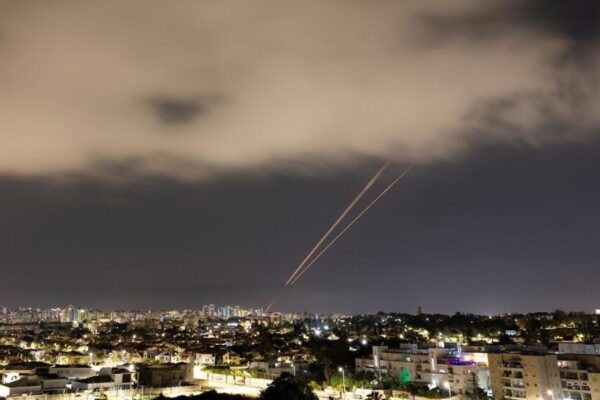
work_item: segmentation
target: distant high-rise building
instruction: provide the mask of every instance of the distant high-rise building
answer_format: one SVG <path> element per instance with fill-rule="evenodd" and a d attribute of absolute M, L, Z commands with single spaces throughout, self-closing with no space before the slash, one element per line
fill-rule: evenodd
<path fill-rule="evenodd" d="M 61 310 L 60 315 L 60 322 L 75 322 L 76 320 L 76 310 L 75 306 L 71 305 L 68 305 Z"/>
<path fill-rule="evenodd" d="M 228 306 L 222 306 L 224 307 L 219 307 L 219 309 L 217 311 L 217 316 L 218 318 L 227 319 L 231 318 L 232 314 L 232 307 Z"/>
<path fill-rule="evenodd" d="M 75 311 L 74 321 L 78 323 L 81 323 L 88 320 L 89 319 L 89 315 L 88 310 L 84 309 L 79 309 Z"/>
<path fill-rule="evenodd" d="M 8 308 L 5 306 L 0 306 L 0 322 L 7 322 L 8 318 Z"/>
<path fill-rule="evenodd" d="M 204 305 L 203 308 L 202 312 L 204 316 L 209 317 L 214 317 L 215 315 L 215 305 L 213 304 L 207 304 L 209 305 Z"/>

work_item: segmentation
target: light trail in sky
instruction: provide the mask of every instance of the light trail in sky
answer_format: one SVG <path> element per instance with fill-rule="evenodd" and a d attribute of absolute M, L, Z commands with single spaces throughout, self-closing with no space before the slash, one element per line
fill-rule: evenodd
<path fill-rule="evenodd" d="M 391 162 L 387 161 L 380 169 L 370 180 L 340 215 L 328 230 L 322 237 L 303 260 L 285 283 L 286 286 L 290 284 L 312 256 L 323 243 L 331 233 L 362 197 L 372 186 L 389 166 Z"/>
<path fill-rule="evenodd" d="M 268 305 L 265 310 L 265 313 L 269 313 L 274 305 L 277 299 L 275 297 Z"/>
<path fill-rule="evenodd" d="M 399 181 L 415 166 L 412 164 L 394 180 L 374 199 L 339 233 L 313 258 L 311 262 L 306 265 L 298 274 L 296 274 L 289 284 L 292 285 L 320 258 L 336 241 L 358 221 L 369 209 Z"/>

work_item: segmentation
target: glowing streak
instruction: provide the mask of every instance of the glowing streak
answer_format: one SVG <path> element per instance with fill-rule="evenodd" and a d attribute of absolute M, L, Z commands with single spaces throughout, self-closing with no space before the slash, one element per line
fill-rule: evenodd
<path fill-rule="evenodd" d="M 306 265 L 302 271 L 292 280 L 290 284 L 294 284 L 331 246 L 354 224 L 387 192 L 401 179 L 415 166 L 412 164 L 400 175 L 393 181 L 373 200 L 336 236 L 316 255 L 310 263 Z"/>
<path fill-rule="evenodd" d="M 269 304 L 265 310 L 265 313 L 269 313 L 272 308 L 274 305 L 276 301 L 275 297 Z"/>
<path fill-rule="evenodd" d="M 352 201 L 346 208 L 338 218 L 329 229 L 321 238 L 296 269 L 286 282 L 285 285 L 289 285 L 295 278 L 296 274 L 300 272 L 306 263 L 322 244 L 336 227 L 354 206 L 371 187 L 388 167 L 390 164 L 390 162 L 386 162 L 382 167 L 371 179 L 365 186 L 361 191 Z"/>

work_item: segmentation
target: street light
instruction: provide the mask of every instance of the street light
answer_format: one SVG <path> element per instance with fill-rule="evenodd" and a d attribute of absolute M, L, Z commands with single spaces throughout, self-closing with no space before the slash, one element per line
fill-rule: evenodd
<path fill-rule="evenodd" d="M 443 383 L 443 387 L 447 389 L 449 393 L 449 398 L 453 397 L 452 396 L 452 394 L 450 384 L 448 381 L 446 381 Z"/>
<path fill-rule="evenodd" d="M 342 382 L 343 384 L 342 399 L 344 399 L 346 398 L 345 394 L 346 390 L 345 381 L 345 371 L 343 367 L 339 367 L 338 370 L 338 371 L 342 373 Z"/>

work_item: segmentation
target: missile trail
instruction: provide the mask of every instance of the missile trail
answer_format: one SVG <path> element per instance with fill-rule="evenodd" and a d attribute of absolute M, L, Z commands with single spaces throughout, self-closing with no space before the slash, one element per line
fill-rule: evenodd
<path fill-rule="evenodd" d="M 305 266 L 301 272 L 299 272 L 291 282 L 290 285 L 292 285 L 315 263 L 337 240 L 359 220 L 373 205 L 413 168 L 415 164 L 412 164 L 400 175 L 393 181 L 373 200 L 350 222 L 347 226 L 324 247 L 313 259 L 310 263 Z"/>
<path fill-rule="evenodd" d="M 302 269 L 306 263 L 322 244 L 336 227 L 342 220 L 351 210 L 354 206 L 371 187 L 389 166 L 391 162 L 387 161 L 381 168 L 371 179 L 340 215 L 325 234 L 321 238 L 296 269 L 285 283 L 286 286 L 290 284 L 290 283 L 295 277 Z"/>
<path fill-rule="evenodd" d="M 297 273 L 302 269 L 305 264 L 331 233 L 335 228 L 354 206 L 370 188 L 381 175 L 389 166 L 390 162 L 386 162 L 382 167 L 371 179 L 365 186 L 361 191 L 352 201 L 346 208 L 325 234 L 321 238 L 296 269 L 290 277 L 286 282 L 285 285 L 288 285 L 294 278 Z"/>
<path fill-rule="evenodd" d="M 277 299 L 275 297 L 268 305 L 265 310 L 265 313 L 269 313 L 274 305 Z"/>

